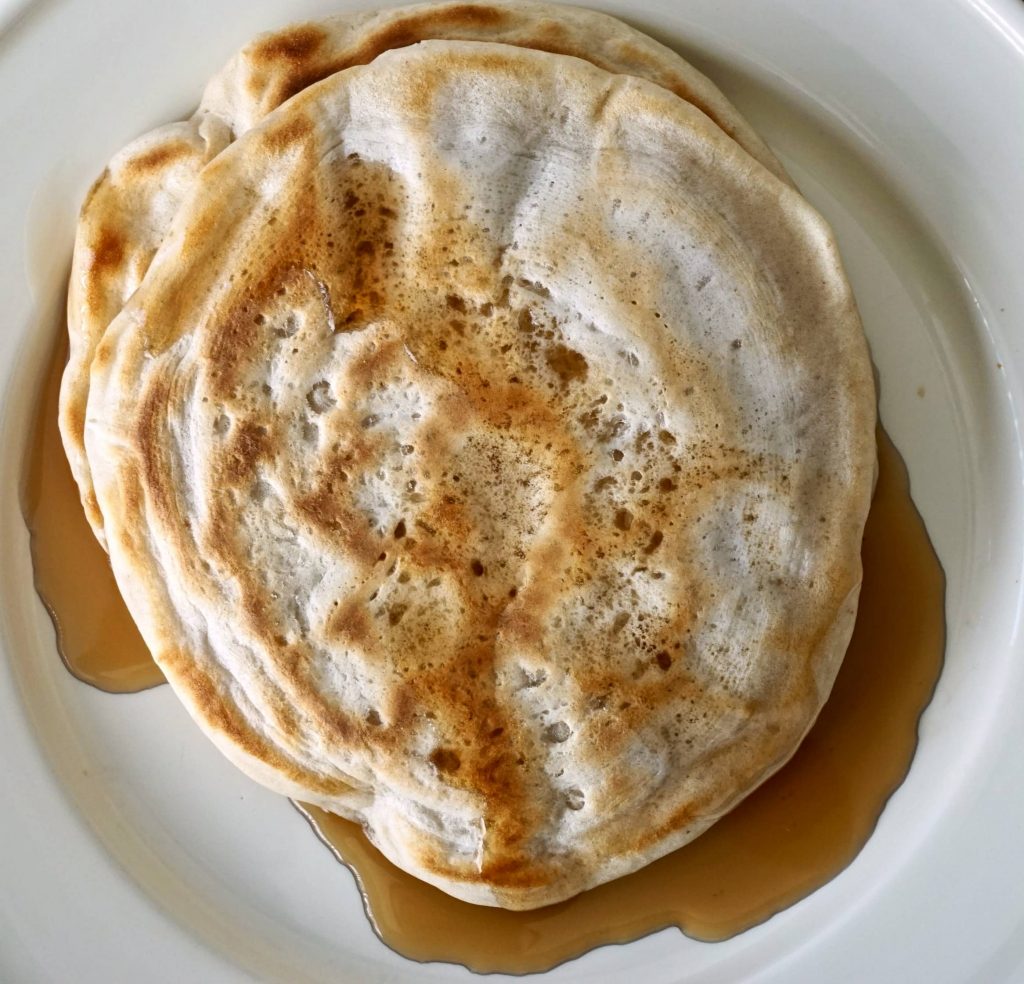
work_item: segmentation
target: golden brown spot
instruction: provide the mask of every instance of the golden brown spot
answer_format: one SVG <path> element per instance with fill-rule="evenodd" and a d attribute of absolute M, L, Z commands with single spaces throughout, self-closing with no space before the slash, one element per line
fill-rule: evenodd
<path fill-rule="evenodd" d="M 168 164 L 193 153 L 193 147 L 186 141 L 175 141 L 163 144 L 145 153 L 130 159 L 125 166 L 126 171 L 139 175 L 161 170 Z"/>
<path fill-rule="evenodd" d="M 273 95 L 273 104 L 277 105 L 293 95 L 329 76 L 350 67 L 368 64 L 384 52 L 409 46 L 424 40 L 472 38 L 483 28 L 496 28 L 506 20 L 505 13 L 488 7 L 468 4 L 442 10 L 428 10 L 389 24 L 368 37 L 354 50 L 310 64 L 304 64 L 321 46 L 323 38 L 315 38 L 311 32 L 320 30 L 313 25 L 306 25 L 293 31 L 273 36 L 253 52 L 255 62 L 290 63 L 288 73 L 279 81 L 277 90 Z"/>
<path fill-rule="evenodd" d="M 330 539 L 336 540 L 341 548 L 363 563 L 371 563 L 379 554 L 379 541 L 364 515 L 351 506 L 351 492 L 342 480 L 327 478 L 309 494 L 295 499 L 295 505 L 301 515 Z"/>
<path fill-rule="evenodd" d="M 257 327 L 267 322 L 269 312 L 277 311 L 283 321 L 293 311 L 302 310 L 318 324 L 337 332 L 358 331 L 379 314 L 387 302 L 385 284 L 395 263 L 389 251 L 378 246 L 394 240 L 396 218 L 375 209 L 349 209 L 352 199 L 400 203 L 405 192 L 399 180 L 387 166 L 346 158 L 318 165 L 318 179 L 303 189 L 303 193 L 282 203 L 276 211 L 273 254 L 258 265 L 258 280 L 238 283 L 225 298 L 215 316 L 220 328 L 209 336 L 207 362 L 213 375 L 211 389 L 221 399 L 231 399 L 239 386 L 238 379 L 248 364 L 260 359 L 264 336 Z M 299 119 L 293 128 L 276 127 L 282 140 L 297 138 L 309 131 L 309 121 Z M 331 235 L 341 225 L 347 233 L 336 242 Z M 303 153 L 312 152 L 312 141 L 303 146 Z"/>
<path fill-rule="evenodd" d="M 270 456 L 270 442 L 268 429 L 249 420 L 244 420 L 233 430 L 231 442 L 226 449 L 221 465 L 223 478 L 236 485 L 240 485 L 242 481 L 254 472 L 259 461 Z"/>
<path fill-rule="evenodd" d="M 168 400 L 168 384 L 162 377 L 158 377 L 149 387 L 144 396 L 137 417 L 135 439 L 142 465 L 142 470 L 135 484 L 140 489 L 144 489 L 154 508 L 155 513 L 165 522 L 174 522 L 174 507 L 173 476 L 164 452 L 165 444 L 163 437 L 166 424 L 166 412 Z"/>
<path fill-rule="evenodd" d="M 299 62 L 310 57 L 319 49 L 327 37 L 327 33 L 316 24 L 301 24 L 274 34 L 255 43 L 248 53 L 251 60 L 257 64 L 261 62 Z"/>
<path fill-rule="evenodd" d="M 313 135 L 314 127 L 310 119 L 297 113 L 290 113 L 285 121 L 262 131 L 261 138 L 264 144 L 270 152 L 279 154 L 289 149 L 293 144 L 308 139 Z"/>
<path fill-rule="evenodd" d="M 327 636 L 361 648 L 368 648 L 371 635 L 371 624 L 363 599 L 355 598 L 340 605 L 338 611 L 332 618 L 327 628 Z"/>
<path fill-rule="evenodd" d="M 91 244 L 91 252 L 90 273 L 97 277 L 101 277 L 112 271 L 116 270 L 122 263 L 125 257 L 126 243 L 122 235 L 117 230 L 104 225 L 100 229 L 95 239 Z"/>
<path fill-rule="evenodd" d="M 70 403 L 64 413 L 64 421 L 69 430 L 75 434 L 83 434 L 85 419 L 84 417 L 85 409 L 83 405 L 78 403 Z"/>
<path fill-rule="evenodd" d="M 507 13 L 497 8 L 481 4 L 465 4 L 446 8 L 436 13 L 429 12 L 425 15 L 434 25 L 436 29 L 451 32 L 464 28 L 487 28 L 496 29 L 507 21 L 508 17 Z"/>

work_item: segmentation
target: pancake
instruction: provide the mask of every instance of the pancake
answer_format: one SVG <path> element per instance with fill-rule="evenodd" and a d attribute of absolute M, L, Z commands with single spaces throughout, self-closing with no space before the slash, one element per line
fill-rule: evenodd
<path fill-rule="evenodd" d="M 235 137 L 246 131 L 296 92 L 346 67 L 367 63 L 383 51 L 430 38 L 495 41 L 585 58 L 606 70 L 648 78 L 697 106 L 770 170 L 785 179 L 783 170 L 766 146 L 710 81 L 670 50 L 612 17 L 588 10 L 528 2 L 461 3 L 454 2 L 348 14 L 315 23 L 300 24 L 260 36 L 242 50 L 208 85 L 201 104 L 191 120 L 160 128 L 130 144 L 113 159 L 88 196 L 78 224 L 68 306 L 70 357 L 61 392 L 60 424 L 72 471 L 80 489 L 85 512 L 100 541 L 104 542 L 102 518 L 95 500 L 83 439 L 90 364 L 99 338 L 141 281 L 178 208 L 190 192 L 200 170 Z"/>
<path fill-rule="evenodd" d="M 583 60 L 499 44 L 429 41 L 393 51 L 306 88 L 208 163 L 138 289 L 104 334 L 92 365 L 85 440 L 114 573 L 149 648 L 193 718 L 232 761 L 264 785 L 360 822 L 381 852 L 410 873 L 468 901 L 522 910 L 555 902 L 633 870 L 693 839 L 789 758 L 827 697 L 852 629 L 861 576 L 860 542 L 873 484 L 875 399 L 866 345 L 830 230 L 811 207 L 692 105 L 649 81 L 608 73 Z"/>

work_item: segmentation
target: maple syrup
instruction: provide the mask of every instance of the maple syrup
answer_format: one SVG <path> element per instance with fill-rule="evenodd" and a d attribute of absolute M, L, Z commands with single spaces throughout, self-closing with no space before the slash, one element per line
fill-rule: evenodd
<path fill-rule="evenodd" d="M 54 623 L 59 651 L 68 669 L 79 679 L 105 691 L 117 693 L 136 692 L 165 682 L 164 676 L 151 657 L 119 594 L 107 557 L 88 524 L 63 449 L 57 423 L 59 388 L 67 353 L 67 343 L 62 331 L 50 362 L 36 410 L 28 458 L 23 473 L 22 508 L 30 534 L 35 586 Z"/>
<path fill-rule="evenodd" d="M 888 798 L 905 777 L 916 747 L 918 720 L 931 695 L 941 669 L 945 638 L 943 573 L 910 495 L 906 466 L 885 433 L 879 429 L 879 478 L 863 541 L 864 580 L 855 632 L 831 696 L 798 752 L 784 768 L 694 842 L 639 871 L 554 906 L 518 913 L 462 903 L 395 868 L 371 846 L 358 826 L 317 809 L 296 804 L 321 838 L 356 875 L 374 928 L 385 943 L 410 959 L 459 962 L 473 970 L 521 973 L 544 970 L 599 945 L 630 941 L 673 924 L 695 938 L 714 942 L 744 931 L 813 892 L 849 864 L 869 837 Z M 64 357 L 60 350 L 54 355 L 40 403 L 26 474 L 23 509 L 30 529 L 36 585 L 54 619 L 63 660 L 78 678 L 109 691 L 128 693 L 162 681 L 120 599 L 106 558 L 86 523 L 57 433 L 57 396 Z"/>

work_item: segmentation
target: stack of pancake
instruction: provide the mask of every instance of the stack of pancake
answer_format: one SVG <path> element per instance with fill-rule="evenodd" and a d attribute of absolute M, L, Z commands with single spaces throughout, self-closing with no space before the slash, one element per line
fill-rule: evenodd
<path fill-rule="evenodd" d="M 62 388 L 61 431 L 85 509 L 149 648 L 193 718 L 230 759 L 263 785 L 358 821 L 384 854 L 410 873 L 468 901 L 522 910 L 554 902 L 636 869 L 695 837 L 791 757 L 827 697 L 852 630 L 861 575 L 859 548 L 874 477 L 874 392 L 867 348 L 831 233 L 759 138 L 708 80 L 671 51 L 613 18 L 576 8 L 518 2 L 428 4 L 301 25 L 255 39 L 210 82 L 195 116 L 142 137 L 116 155 L 83 204 L 69 292 L 70 357 Z"/>

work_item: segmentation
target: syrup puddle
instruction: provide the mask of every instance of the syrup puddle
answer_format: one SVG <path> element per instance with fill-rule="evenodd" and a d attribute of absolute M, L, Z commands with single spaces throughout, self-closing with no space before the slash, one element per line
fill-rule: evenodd
<path fill-rule="evenodd" d="M 61 340 L 51 360 L 37 409 L 24 480 L 22 507 L 30 532 L 35 586 L 53 620 L 57 635 L 58 649 L 67 668 L 82 681 L 110 693 L 132 693 L 166 682 L 153 660 L 121 598 L 106 555 L 86 521 L 61 441 L 57 421 L 60 380 L 68 355 L 62 327 Z"/>
<path fill-rule="evenodd" d="M 479 972 L 539 972 L 603 944 L 628 942 L 673 924 L 693 938 L 714 942 L 740 933 L 810 894 L 849 865 L 871 834 L 887 799 L 905 777 L 916 747 L 918 720 L 930 698 L 941 669 L 945 641 L 943 573 L 911 497 L 904 462 L 883 431 L 878 430 L 880 475 L 863 543 L 864 582 L 854 635 L 832 694 L 815 725 L 790 763 L 694 842 L 635 873 L 554 906 L 528 912 L 509 912 L 460 902 L 400 871 L 373 849 L 358 826 L 312 807 L 296 804 L 321 839 L 356 874 L 374 930 L 388 946 L 412 960 L 455 962 Z M 54 620 L 61 655 L 69 670 L 81 680 L 109 692 L 130 693 L 163 682 L 119 596 L 107 560 L 86 523 L 57 431 L 57 396 L 67 348 L 62 342 L 54 353 L 39 404 L 23 492 L 23 508 L 30 531 L 36 586 Z"/>

